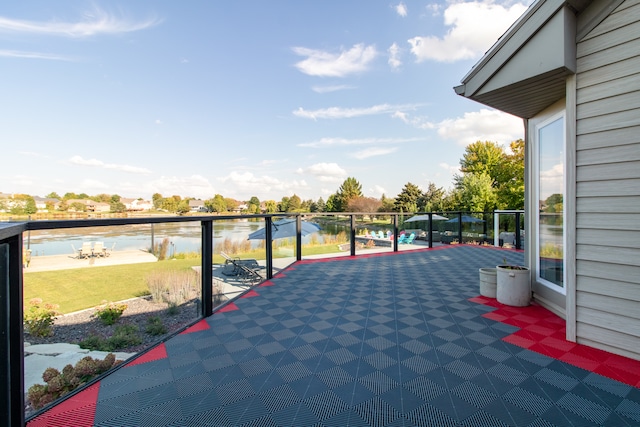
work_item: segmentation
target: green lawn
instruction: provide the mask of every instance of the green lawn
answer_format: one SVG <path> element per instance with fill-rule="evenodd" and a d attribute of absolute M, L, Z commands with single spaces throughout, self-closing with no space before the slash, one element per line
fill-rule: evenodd
<path fill-rule="evenodd" d="M 196 265 L 200 265 L 200 259 L 186 259 L 161 261 L 150 263 L 128 264 L 110 266 L 28 273 L 24 275 L 24 301 L 28 303 L 31 298 L 40 298 L 46 303 L 59 304 L 59 312 L 67 313 L 100 305 L 102 301 L 117 301 L 135 297 L 148 292 L 146 281 L 147 275 L 153 271 L 172 270 L 187 270 Z"/>
<path fill-rule="evenodd" d="M 138 296 L 148 292 L 148 287 L 146 281 L 148 274 L 155 271 L 180 270 L 189 270 L 193 266 L 199 266 L 201 262 L 200 258 L 187 258 L 145 263 L 132 264 L 28 273 L 24 275 L 24 301 L 28 303 L 33 298 L 41 298 L 45 303 L 58 304 L 60 312 L 67 313 L 94 307 L 105 301 L 118 301 Z M 303 247 L 303 255 L 325 254 L 337 252 L 337 244 L 311 245 Z M 264 251 L 258 251 L 234 255 L 242 258 L 264 259 Z M 224 263 L 224 259 L 221 255 L 215 254 L 213 263 Z"/>

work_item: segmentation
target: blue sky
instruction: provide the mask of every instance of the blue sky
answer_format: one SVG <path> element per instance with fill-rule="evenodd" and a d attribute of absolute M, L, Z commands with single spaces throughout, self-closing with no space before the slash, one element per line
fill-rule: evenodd
<path fill-rule="evenodd" d="M 491 46 L 526 9 L 532 0 L 440 1 L 246 1 L 230 2 L 199 0 L 184 2 L 165 0 L 110 1 L 29 0 L 4 2 L 0 10 L 0 152 L 0 192 L 43 196 L 52 191 L 150 198 L 153 193 L 206 199 L 217 193 L 244 201 L 255 195 L 262 201 L 296 194 L 304 199 L 328 198 L 348 176 L 360 181 L 365 197 L 396 196 L 408 181 L 425 189 L 430 182 L 449 189 L 466 145 L 480 139 L 505 144 L 524 135 L 522 121 L 455 95 L 453 88 Z"/>

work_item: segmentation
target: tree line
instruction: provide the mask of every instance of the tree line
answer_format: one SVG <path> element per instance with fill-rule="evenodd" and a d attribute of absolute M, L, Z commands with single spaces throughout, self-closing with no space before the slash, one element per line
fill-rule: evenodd
<path fill-rule="evenodd" d="M 283 197 L 280 201 L 270 200 L 261 201 L 256 195 L 245 201 L 240 201 L 217 194 L 201 203 L 203 210 L 216 213 L 239 212 L 250 214 L 288 212 L 438 212 L 454 211 L 487 212 L 497 209 L 524 209 L 524 141 L 520 139 L 510 143 L 508 150 L 496 142 L 478 141 L 467 146 L 460 162 L 460 174 L 454 175 L 454 187 L 448 191 L 429 182 L 425 190 L 410 182 L 406 183 L 399 194 L 394 197 L 388 197 L 383 194 L 380 199 L 363 196 L 362 186 L 355 177 L 348 177 L 326 201 L 321 197 L 316 200 L 303 200 L 295 194 Z M 61 197 L 54 191 L 44 197 L 61 200 L 57 210 L 83 211 L 87 206 L 73 200 L 88 199 L 109 204 L 112 212 L 122 212 L 126 209 L 119 195 L 100 194 L 96 196 L 68 193 Z M 184 215 L 192 210 L 189 202 L 195 198 L 174 195 L 164 198 L 159 192 L 152 195 L 152 202 L 155 209 Z M 23 203 L 13 203 L 13 209 L 22 209 L 22 213 L 31 214 L 37 211 L 32 197 L 27 195 L 16 195 Z"/>
<path fill-rule="evenodd" d="M 321 197 L 315 201 L 311 200 L 301 200 L 299 196 L 284 197 L 279 201 L 269 200 L 262 202 L 254 195 L 246 204 L 245 213 L 308 212 L 437 212 L 454 211 L 487 212 L 499 209 L 524 209 L 524 141 L 520 139 L 510 143 L 508 150 L 496 142 L 486 141 L 478 141 L 466 147 L 465 152 L 460 162 L 460 173 L 454 177 L 454 187 L 449 191 L 430 182 L 424 190 L 409 181 L 396 197 L 388 197 L 383 194 L 380 199 L 363 196 L 362 186 L 355 177 L 348 177 L 326 201 Z M 221 213 L 230 211 L 230 204 L 237 208 L 236 201 L 227 199 L 219 194 L 203 202 L 209 211 Z"/>

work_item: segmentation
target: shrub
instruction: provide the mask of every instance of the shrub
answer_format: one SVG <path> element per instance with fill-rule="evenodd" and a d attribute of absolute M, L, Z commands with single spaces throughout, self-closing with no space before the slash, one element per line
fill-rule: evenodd
<path fill-rule="evenodd" d="M 115 328 L 113 335 L 107 338 L 103 338 L 94 334 L 89 335 L 87 338 L 79 343 L 80 347 L 91 350 L 106 351 L 117 351 L 132 346 L 138 345 L 142 343 L 142 339 L 138 333 L 138 328 L 134 325 L 120 325 Z"/>
<path fill-rule="evenodd" d="M 101 322 L 105 325 L 113 325 L 121 316 L 128 306 L 125 304 L 119 304 L 111 302 L 107 303 L 105 302 L 104 304 L 95 308 L 94 316 L 99 318 Z"/>
<path fill-rule="evenodd" d="M 179 312 L 179 307 L 176 303 L 172 302 L 168 302 L 167 313 L 168 315 L 173 316 L 177 315 Z"/>
<path fill-rule="evenodd" d="M 88 356 L 82 359 L 76 363 L 75 367 L 69 364 L 63 368 L 62 373 L 54 368 L 50 368 L 46 369 L 42 376 L 46 385 L 36 384 L 29 388 L 27 395 L 27 399 L 35 409 L 39 409 L 86 383 L 96 376 L 101 374 L 114 366 L 116 362 L 114 354 L 111 353 L 106 356 L 104 360 L 94 359 Z"/>
<path fill-rule="evenodd" d="M 154 336 L 166 334 L 167 330 L 159 316 L 152 316 L 147 319 L 147 323 L 145 331 L 149 334 Z"/>
<path fill-rule="evenodd" d="M 56 310 L 59 306 L 51 304 L 44 304 L 41 298 L 35 298 L 29 301 L 30 308 L 24 312 L 24 324 L 28 333 L 34 336 L 46 337 L 52 335 L 52 326 L 58 314 Z"/>

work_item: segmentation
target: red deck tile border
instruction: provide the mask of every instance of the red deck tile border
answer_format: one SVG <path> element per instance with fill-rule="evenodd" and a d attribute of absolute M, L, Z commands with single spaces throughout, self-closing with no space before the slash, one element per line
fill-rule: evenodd
<path fill-rule="evenodd" d="M 187 334 L 191 333 L 210 329 L 210 325 L 208 323 L 205 319 L 200 320 L 200 321 L 181 332 L 179 335 Z"/>
<path fill-rule="evenodd" d="M 168 357 L 165 344 L 163 343 L 158 345 L 126 365 L 128 367 L 137 365 L 157 360 L 163 359 Z"/>
<path fill-rule="evenodd" d="M 241 299 L 243 298 L 247 298 L 260 296 L 260 294 L 254 290 L 252 289 L 247 292 L 240 297 Z"/>
<path fill-rule="evenodd" d="M 94 425 L 95 414 L 100 384 L 101 383 L 97 382 L 73 396 L 54 406 L 42 414 L 27 422 L 27 427 L 66 427 L 72 425 L 75 427 L 82 427 Z"/>
<path fill-rule="evenodd" d="M 239 309 L 235 303 L 232 302 L 215 311 L 214 314 L 227 312 L 239 310 Z"/>
<path fill-rule="evenodd" d="M 504 341 L 518 346 L 553 358 L 634 387 L 640 388 L 640 361 L 614 354 L 609 352 L 566 340 L 566 332 L 565 321 L 548 310 L 534 303 L 525 307 L 513 307 L 501 304 L 495 299 L 481 296 L 468 299 L 472 302 L 489 306 L 497 309 L 481 316 L 489 319 L 521 328 L 512 334 L 503 338 Z"/>

